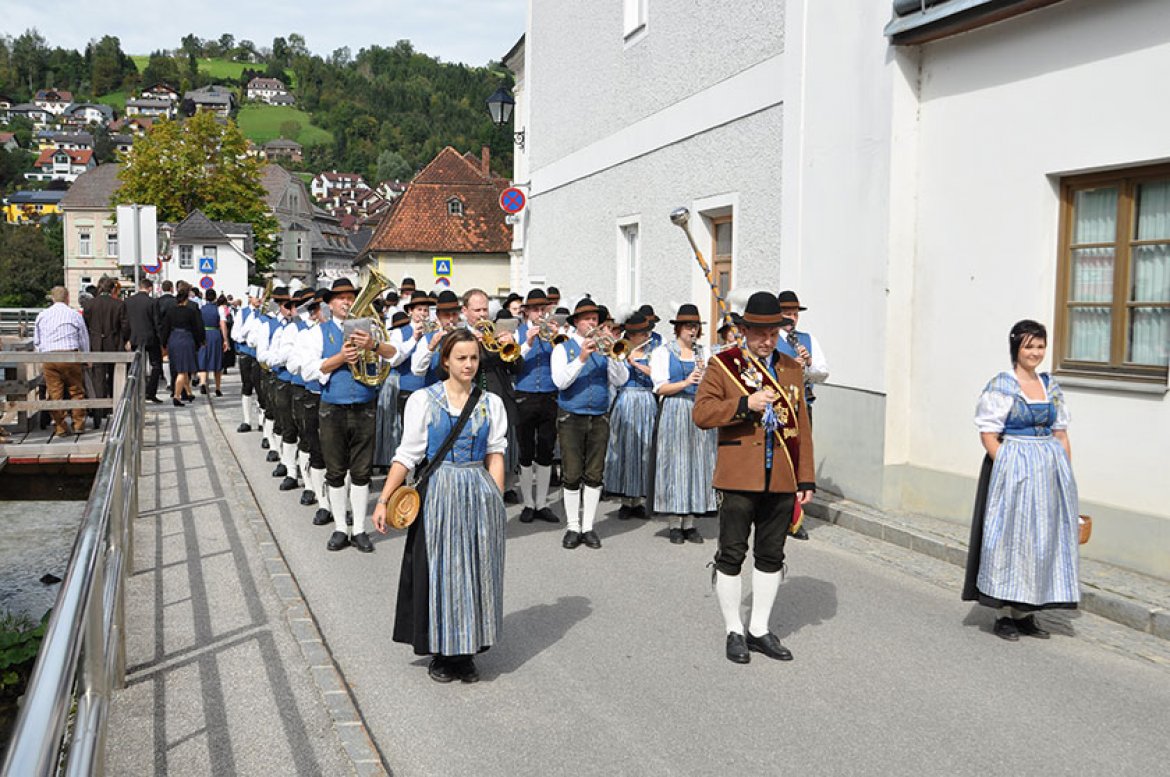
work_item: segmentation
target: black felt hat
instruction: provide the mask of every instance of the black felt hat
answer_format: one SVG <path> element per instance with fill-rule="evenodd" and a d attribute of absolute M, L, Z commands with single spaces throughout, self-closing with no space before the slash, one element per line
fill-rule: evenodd
<path fill-rule="evenodd" d="M 653 308 L 650 304 L 643 304 L 638 310 L 651 324 L 652 326 L 661 320 L 656 314 Z"/>
<path fill-rule="evenodd" d="M 742 315 L 733 315 L 733 319 L 737 326 L 778 326 L 788 318 L 781 313 L 779 298 L 768 292 L 758 292 L 751 295 Z"/>
<path fill-rule="evenodd" d="M 288 287 L 278 287 L 273 289 L 271 300 L 282 304 L 290 300 L 290 295 Z"/>
<path fill-rule="evenodd" d="M 358 289 L 354 287 L 351 281 L 347 278 L 339 278 L 334 281 L 331 287 L 326 293 L 323 298 L 326 303 L 330 302 L 333 298 L 339 294 L 348 293 L 357 295 Z"/>
<path fill-rule="evenodd" d="M 435 300 L 425 292 L 413 295 L 405 304 L 403 308 L 407 311 L 411 310 L 413 307 L 421 305 L 428 307 L 435 304 Z"/>
<path fill-rule="evenodd" d="M 604 324 L 614 322 L 613 316 L 607 306 L 601 305 L 598 309 L 598 315 L 599 323 Z"/>
<path fill-rule="evenodd" d="M 702 322 L 697 306 L 691 303 L 687 303 L 680 306 L 675 318 L 669 321 L 670 325 L 695 324 L 701 324 Z"/>
<path fill-rule="evenodd" d="M 443 290 L 438 296 L 435 309 L 439 312 L 447 312 L 460 310 L 462 306 L 458 296 L 452 290 Z"/>
<path fill-rule="evenodd" d="M 414 293 L 416 286 L 414 279 L 409 277 L 405 277 L 399 286 L 399 290 L 404 293 Z"/>
<path fill-rule="evenodd" d="M 392 316 L 390 329 L 396 329 L 404 326 L 410 321 L 410 317 L 406 313 L 400 312 L 395 312 Z"/>
<path fill-rule="evenodd" d="M 550 304 L 550 301 L 543 290 L 535 288 L 528 292 L 523 304 L 524 307 L 542 306 Z"/>
<path fill-rule="evenodd" d="M 794 308 L 798 311 L 806 311 L 806 307 L 801 306 L 797 294 L 791 290 L 786 290 L 779 293 L 777 297 L 781 309 L 790 309 Z"/>
<path fill-rule="evenodd" d="M 567 319 L 568 323 L 575 326 L 575 322 L 580 315 L 593 313 L 600 314 L 600 308 L 589 298 L 587 297 L 577 302 L 572 314 Z"/>
<path fill-rule="evenodd" d="M 554 286 L 547 286 L 547 299 L 550 304 L 555 304 L 560 301 L 561 295 L 558 288 Z"/>
<path fill-rule="evenodd" d="M 650 331 L 652 328 L 652 323 L 640 312 L 634 312 L 625 321 L 622 328 L 625 333 L 637 333 Z"/>

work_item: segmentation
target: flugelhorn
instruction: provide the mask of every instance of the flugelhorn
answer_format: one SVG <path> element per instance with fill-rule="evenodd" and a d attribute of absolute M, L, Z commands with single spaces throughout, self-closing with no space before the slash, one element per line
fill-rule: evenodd
<path fill-rule="evenodd" d="M 562 329 L 567 317 L 562 314 L 557 314 L 553 313 L 539 318 L 537 322 L 539 338 L 555 346 L 563 343 L 568 339 L 568 335 L 564 334 Z"/>
<path fill-rule="evenodd" d="M 583 339 L 594 342 L 599 353 L 606 357 L 620 361 L 625 359 L 630 349 L 629 341 L 616 338 L 607 332 L 599 325 L 586 334 Z"/>
<path fill-rule="evenodd" d="M 495 335 L 495 326 L 491 320 L 485 318 L 477 322 L 473 328 L 481 334 L 483 346 L 490 352 L 497 353 L 504 362 L 515 362 L 520 356 L 520 348 L 515 341 L 503 343 L 498 340 Z"/>

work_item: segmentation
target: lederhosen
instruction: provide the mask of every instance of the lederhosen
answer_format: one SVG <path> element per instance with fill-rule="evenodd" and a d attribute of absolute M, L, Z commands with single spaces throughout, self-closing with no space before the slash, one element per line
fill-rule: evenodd
<path fill-rule="evenodd" d="M 255 387 L 255 376 L 252 371 L 252 367 L 255 362 L 255 352 L 244 342 L 237 341 L 233 340 L 241 377 L 242 395 L 248 397 L 253 395 Z M 242 308 L 239 314 L 240 318 L 239 325 L 242 333 L 251 318 L 255 313 L 250 306 Z"/>
<path fill-rule="evenodd" d="M 520 466 L 525 467 L 534 465 L 551 466 L 557 439 L 557 389 L 552 380 L 551 369 L 551 357 L 554 346 L 537 336 L 524 357 L 515 385 L 515 400 L 517 407 L 516 427 Z M 525 341 L 529 324 L 521 324 L 517 334 L 517 339 L 520 343 Z"/>
<path fill-rule="evenodd" d="M 323 388 L 319 408 L 320 438 L 326 472 L 326 484 L 332 488 L 343 488 L 347 472 L 354 486 L 366 486 L 371 482 L 376 414 L 375 404 L 379 388 L 364 385 L 354 380 L 349 364 L 343 364 L 331 373 Z M 333 320 L 320 324 L 323 345 L 322 356 L 326 360 L 339 353 L 344 345 L 344 336 L 340 327 Z"/>

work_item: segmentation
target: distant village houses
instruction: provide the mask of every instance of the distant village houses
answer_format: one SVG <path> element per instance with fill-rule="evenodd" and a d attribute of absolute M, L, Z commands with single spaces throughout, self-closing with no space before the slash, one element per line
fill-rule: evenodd
<path fill-rule="evenodd" d="M 73 95 L 69 91 L 50 89 L 40 89 L 35 94 L 31 104 L 55 115 L 61 115 L 73 102 Z"/>
<path fill-rule="evenodd" d="M 188 91 L 184 95 L 184 102 L 190 101 L 195 111 L 210 111 L 224 117 L 229 117 L 236 106 L 235 92 L 220 85 L 211 85 L 203 88 Z"/>
<path fill-rule="evenodd" d="M 287 161 L 297 163 L 303 162 L 303 147 L 295 141 L 283 138 L 278 138 L 264 143 L 261 150 L 263 159 L 273 162 Z"/>
<path fill-rule="evenodd" d="M 351 191 L 370 188 L 361 175 L 354 173 L 340 173 L 335 170 L 318 173 L 312 180 L 310 188 L 313 197 L 319 201 L 324 201 L 341 191 Z"/>
<path fill-rule="evenodd" d="M 42 150 L 31 171 L 24 174 L 27 180 L 36 181 L 64 181 L 72 183 L 82 174 L 96 166 L 93 150 L 51 149 Z"/>
<path fill-rule="evenodd" d="M 265 77 L 254 77 L 247 84 L 245 90 L 245 99 L 259 101 L 274 105 L 294 105 L 295 100 L 285 85 L 280 79 Z"/>

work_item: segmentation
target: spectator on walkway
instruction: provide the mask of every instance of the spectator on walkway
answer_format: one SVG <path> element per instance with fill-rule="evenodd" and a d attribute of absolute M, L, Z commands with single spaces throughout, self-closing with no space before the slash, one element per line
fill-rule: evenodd
<path fill-rule="evenodd" d="M 221 384 L 223 370 L 224 352 L 228 349 L 227 324 L 224 309 L 216 303 L 218 298 L 217 292 L 213 289 L 208 289 L 205 296 L 206 303 L 199 311 L 205 338 L 198 355 L 199 369 L 202 384 L 200 390 L 205 396 L 208 392 L 208 375 L 213 372 L 215 383 L 214 394 L 218 397 L 222 397 Z"/>
<path fill-rule="evenodd" d="M 161 285 L 162 293 L 158 299 L 158 312 L 160 324 L 164 321 L 169 310 L 175 306 L 176 302 L 173 283 L 169 280 L 164 280 Z M 173 389 L 174 381 L 173 369 L 169 375 L 168 390 Z M 161 338 L 161 345 L 165 350 L 167 342 L 165 338 Z"/>
<path fill-rule="evenodd" d="M 149 362 L 150 371 L 146 384 L 146 400 L 156 404 L 161 402 L 157 395 L 158 387 L 162 373 L 162 349 L 160 332 L 161 326 L 158 303 L 151 295 L 153 284 L 152 279 L 144 278 L 139 282 L 139 291 L 127 299 L 125 303 L 130 327 L 130 345 L 134 349 L 144 348 Z"/>
<path fill-rule="evenodd" d="M 90 284 L 84 288 L 79 297 L 79 307 L 83 313 L 87 310 L 90 304 L 97 295 L 98 291 L 96 286 Z"/>
<path fill-rule="evenodd" d="M 90 352 L 125 352 L 130 336 L 130 329 L 125 303 L 114 295 L 116 280 L 109 276 L 103 276 L 98 283 L 98 294 L 85 310 L 84 315 L 90 333 Z M 112 398 L 114 364 L 95 364 L 91 370 L 96 398 Z M 96 426 L 110 411 L 97 409 L 94 413 Z"/>
<path fill-rule="evenodd" d="M 89 333 L 81 314 L 69 306 L 69 295 L 65 286 L 54 286 L 49 294 L 52 305 L 37 315 L 34 326 L 34 347 L 38 353 L 70 352 L 86 352 L 90 350 Z M 63 400 L 67 389 L 70 400 L 80 400 L 85 398 L 82 370 L 83 364 L 46 362 L 42 365 L 48 400 Z M 55 425 L 54 433 L 59 436 L 69 433 L 65 419 L 71 412 L 74 433 L 83 432 L 86 411 L 82 408 L 76 408 L 71 411 L 57 410 L 49 411 Z"/>
<path fill-rule="evenodd" d="M 198 311 L 189 301 L 190 285 L 184 281 L 179 281 L 176 291 L 176 304 L 166 313 L 162 323 L 162 337 L 167 349 L 171 367 L 173 404 L 177 407 L 184 406 L 182 401 L 185 397 L 194 400 L 189 390 L 191 374 L 198 371 L 197 350 L 204 342 L 204 327 Z"/>

